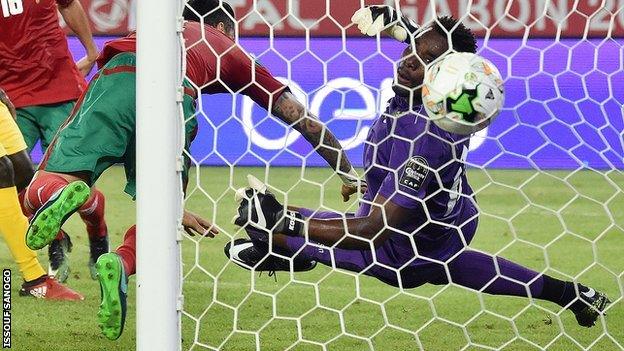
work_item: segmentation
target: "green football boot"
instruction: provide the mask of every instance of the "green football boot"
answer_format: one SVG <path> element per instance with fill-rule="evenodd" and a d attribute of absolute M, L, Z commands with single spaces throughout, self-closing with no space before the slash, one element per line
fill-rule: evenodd
<path fill-rule="evenodd" d="M 98 323 L 103 334 L 110 340 L 115 340 L 119 338 L 123 331 L 126 316 L 127 280 L 123 264 L 119 255 L 115 253 L 107 253 L 100 256 L 95 265 L 97 271 L 101 292 L 101 302 L 99 306 L 98 317 Z"/>
<path fill-rule="evenodd" d="M 90 188 L 84 181 L 76 181 L 67 185 L 57 194 L 51 198 L 35 213 L 30 222 L 26 235 L 26 243 L 28 247 L 34 250 L 39 250 L 51 243 L 56 237 L 63 223 L 88 200 L 90 193 Z"/>

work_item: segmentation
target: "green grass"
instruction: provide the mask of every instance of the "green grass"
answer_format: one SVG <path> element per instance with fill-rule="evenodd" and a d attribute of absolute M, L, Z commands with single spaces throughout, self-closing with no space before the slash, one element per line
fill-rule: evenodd
<path fill-rule="evenodd" d="M 183 318 L 183 348 L 197 350 L 220 348 L 224 350 L 254 350 L 259 342 L 261 350 L 322 350 L 324 345 L 327 350 L 412 350 L 421 347 L 427 350 L 485 349 L 528 350 L 544 348 L 551 350 L 614 350 L 624 343 L 624 304 L 621 297 L 624 290 L 624 258 L 622 242 L 624 238 L 624 176 L 616 171 L 607 175 L 585 172 L 470 171 L 469 177 L 483 211 L 478 232 L 471 247 L 498 254 L 532 268 L 560 277 L 575 278 L 607 292 L 613 301 L 605 323 L 590 329 L 578 328 L 571 313 L 548 303 L 530 303 L 527 299 L 489 296 L 454 286 L 443 287 L 429 286 L 403 291 L 387 286 L 374 279 L 324 267 L 291 276 L 283 272 L 274 278 L 245 271 L 226 260 L 222 248 L 232 236 L 243 236 L 229 221 L 234 214 L 233 189 L 244 185 L 244 177 L 248 172 L 264 178 L 265 169 L 240 167 L 231 171 L 227 168 L 203 168 L 191 178 L 189 208 L 218 223 L 225 232 L 214 239 L 187 238 L 183 243 L 185 314 Z M 2 267 L 13 268 L 13 350 L 131 350 L 135 348 L 134 278 L 130 280 L 129 314 L 125 332 L 117 342 L 110 342 L 100 335 L 96 321 L 99 287 L 89 277 L 87 239 L 81 222 L 73 217 L 66 226 L 74 242 L 74 251 L 71 255 L 72 272 L 68 284 L 87 296 L 83 303 L 46 302 L 17 296 L 17 290 L 21 280 L 5 246 L 0 244 Z M 302 175 L 300 169 L 274 168 L 268 172 L 269 184 L 287 194 L 289 203 L 338 210 L 355 210 L 356 202 L 342 203 L 339 194 L 339 180 L 326 169 L 309 169 Z M 123 193 L 123 171 L 113 167 L 97 184 L 107 196 L 107 219 L 113 247 L 118 245 L 126 228 L 134 222 L 134 204 Z M 42 263 L 48 264 L 43 251 L 40 255 Z"/>

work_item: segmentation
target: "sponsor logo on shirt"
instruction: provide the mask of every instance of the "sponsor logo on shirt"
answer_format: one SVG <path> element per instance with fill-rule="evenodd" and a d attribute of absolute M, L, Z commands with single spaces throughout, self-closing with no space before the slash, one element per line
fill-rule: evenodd
<path fill-rule="evenodd" d="M 423 183 L 429 171 L 429 166 L 427 161 L 424 157 L 420 156 L 415 156 L 409 159 L 405 167 L 402 175 L 399 181 L 401 185 L 408 187 L 414 190 L 419 190 Z"/>

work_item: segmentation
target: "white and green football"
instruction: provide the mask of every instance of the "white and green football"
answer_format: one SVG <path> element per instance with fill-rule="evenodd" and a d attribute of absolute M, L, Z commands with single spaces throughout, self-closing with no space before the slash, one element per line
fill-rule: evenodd
<path fill-rule="evenodd" d="M 432 65 L 425 73 L 422 95 L 423 104 L 428 115 L 437 126 L 446 131 L 458 134 L 467 135 L 477 132 L 487 127 L 500 112 L 504 103 L 504 90 L 502 78 L 496 66 L 486 59 L 478 55 L 470 53 L 452 53 Z"/>

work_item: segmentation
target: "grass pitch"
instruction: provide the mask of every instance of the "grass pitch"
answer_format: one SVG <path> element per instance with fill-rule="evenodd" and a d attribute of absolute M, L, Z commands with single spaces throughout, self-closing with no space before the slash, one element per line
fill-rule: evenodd
<path fill-rule="evenodd" d="M 404 291 L 387 286 L 375 279 L 320 266 L 311 272 L 296 274 L 278 273 L 277 279 L 243 270 L 225 259 L 223 247 L 227 241 L 244 234 L 229 223 L 235 211 L 233 189 L 245 185 L 245 175 L 250 172 L 262 179 L 267 174 L 270 185 L 284 192 L 291 204 L 337 210 L 356 210 L 356 202 L 342 203 L 339 194 L 339 180 L 326 169 L 275 168 L 270 170 L 240 167 L 232 170 L 228 168 L 202 168 L 192 176 L 188 208 L 214 221 L 224 230 L 216 239 L 185 238 L 183 251 L 185 308 L 183 320 L 183 349 L 262 350 L 423 350 L 494 349 L 517 350 L 617 350 L 624 346 L 624 230 L 624 175 L 615 171 L 605 175 L 586 171 L 575 172 L 493 171 L 471 170 L 468 175 L 482 209 L 478 232 L 471 247 L 495 253 L 534 269 L 560 277 L 574 278 L 608 293 L 612 301 L 606 320 L 590 330 L 577 326 L 572 314 L 551 304 L 518 298 L 489 296 L 454 286 L 426 286 Z M 135 346 L 134 279 L 130 279 L 129 313 L 125 332 L 117 342 L 110 342 L 100 335 L 96 320 L 99 288 L 87 273 L 88 245 L 83 223 L 73 217 L 65 227 L 75 243 L 71 256 L 72 272 L 67 284 L 86 295 L 86 301 L 79 303 L 46 302 L 17 296 L 21 278 L 5 246 L 0 244 L 2 267 L 13 268 L 12 344 L 14 350 L 133 350 Z M 106 215 L 113 248 L 120 244 L 124 230 L 134 222 L 134 203 L 122 193 L 124 178 L 121 168 L 113 168 L 103 176 L 98 185 L 107 196 Z M 47 265 L 47 254 L 42 250 L 40 260 Z"/>

